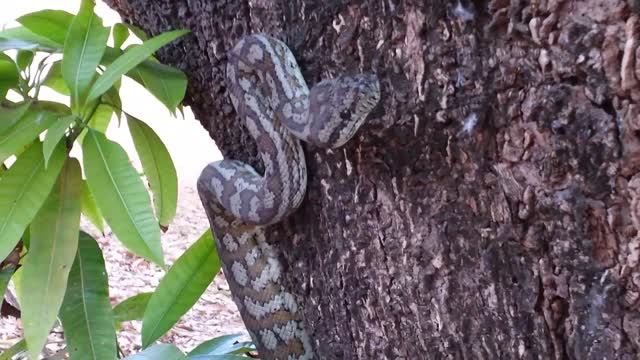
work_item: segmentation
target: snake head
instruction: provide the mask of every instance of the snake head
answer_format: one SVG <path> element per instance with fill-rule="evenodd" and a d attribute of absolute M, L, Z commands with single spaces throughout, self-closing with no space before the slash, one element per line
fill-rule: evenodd
<path fill-rule="evenodd" d="M 380 99 L 380 87 L 377 77 L 371 74 L 362 74 L 351 76 L 342 76 L 335 79 L 322 81 L 312 88 L 310 92 L 310 99 L 311 133 L 315 134 L 310 141 L 319 146 L 333 148 L 341 146 L 351 139 Z"/>

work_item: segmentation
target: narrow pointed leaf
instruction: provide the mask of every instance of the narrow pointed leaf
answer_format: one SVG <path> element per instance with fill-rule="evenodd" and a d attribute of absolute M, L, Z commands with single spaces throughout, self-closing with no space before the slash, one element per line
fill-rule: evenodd
<path fill-rule="evenodd" d="M 152 213 L 149 195 L 136 171 L 130 163 L 126 153 L 120 145 L 109 140 L 100 132 L 90 129 L 82 144 L 84 156 L 84 167 L 89 187 L 106 221 L 120 241 L 133 252 L 162 266 L 164 265 L 160 237 L 159 227 Z"/>
<path fill-rule="evenodd" d="M 254 350 L 254 348 L 250 342 L 242 341 L 246 338 L 246 334 L 235 334 L 229 335 L 220 336 L 202 343 L 190 352 L 187 356 L 189 360 L 212 355 L 217 355 L 238 354 Z"/>
<path fill-rule="evenodd" d="M 95 4 L 92 0 L 82 0 L 79 12 L 74 18 L 70 25 L 68 33 L 65 40 L 64 47 L 62 65 L 62 74 L 71 92 L 73 108 L 77 110 L 83 106 L 86 100 L 86 96 L 91 85 L 92 79 L 95 74 L 96 68 L 99 64 L 106 47 L 106 43 L 109 35 L 109 30 L 103 26 L 100 18 L 95 15 L 93 11 Z"/>
<path fill-rule="evenodd" d="M 89 127 L 102 133 L 106 134 L 108 128 L 110 123 L 113 116 L 114 111 L 112 107 L 108 105 L 99 105 L 91 118 L 88 123 Z M 80 134 L 77 140 L 80 144 L 82 144 L 87 133 L 87 129 Z"/>
<path fill-rule="evenodd" d="M 13 286 L 14 291 L 13 294 L 17 300 L 19 305 L 21 302 L 23 297 L 22 296 L 22 267 L 19 267 L 13 274 L 11 279 L 11 283 Z M 26 350 L 26 344 L 25 346 L 25 352 Z"/>
<path fill-rule="evenodd" d="M 24 232 L 21 238 L 21 240 L 23 243 L 24 249 L 28 250 L 30 246 L 30 231 L 29 227 L 27 227 Z"/>
<path fill-rule="evenodd" d="M 0 51 L 13 50 L 29 50 L 33 51 L 41 49 L 40 45 L 36 43 L 19 40 L 0 38 Z"/>
<path fill-rule="evenodd" d="M 225 355 L 199 355 L 187 356 L 187 360 L 245 360 L 248 358 L 247 357 L 240 355 L 227 354 Z"/>
<path fill-rule="evenodd" d="M 10 280 L 15 271 L 15 267 L 14 266 L 10 266 L 0 270 L 0 302 L 2 298 L 3 300 L 4 295 L 6 292 L 7 287 Z"/>
<path fill-rule="evenodd" d="M 103 103 L 108 106 L 112 108 L 112 110 L 116 115 L 119 120 L 121 119 L 122 111 L 122 103 L 120 95 L 117 88 L 114 86 L 107 91 L 102 97 Z"/>
<path fill-rule="evenodd" d="M 173 265 L 157 287 L 148 303 L 144 316 L 142 331 L 142 344 L 144 348 L 148 346 L 160 337 L 168 330 L 194 305 L 218 272 L 220 268 L 220 263 L 215 249 L 211 231 L 207 231 L 191 246 L 184 253 Z"/>
<path fill-rule="evenodd" d="M 0 360 L 9 360 L 14 359 L 15 356 L 24 352 L 27 350 L 27 346 L 26 341 L 23 339 L 13 345 L 8 349 L 0 353 Z"/>
<path fill-rule="evenodd" d="M 25 102 L 10 108 L 0 107 L 0 138 L 2 138 L 2 134 L 17 123 L 24 115 L 28 109 L 32 102 L 30 101 Z"/>
<path fill-rule="evenodd" d="M 124 300 L 120 303 L 113 309 L 115 323 L 119 323 L 127 321 L 142 320 L 148 302 L 151 297 L 152 293 L 141 293 Z"/>
<path fill-rule="evenodd" d="M 186 91 L 187 79 L 184 73 L 172 67 L 160 63 L 151 59 L 147 59 L 126 73 L 126 75 L 144 87 L 155 97 L 165 105 L 170 111 L 174 111 L 183 98 Z M 106 65 L 111 64 L 123 54 L 122 50 L 108 47 L 105 52 L 102 63 Z"/>
<path fill-rule="evenodd" d="M 35 359 L 46 342 L 47 337 L 56 318 L 64 297 L 67 286 L 67 278 L 75 257 L 78 244 L 78 236 L 80 219 L 81 171 L 79 161 L 70 157 L 65 164 L 52 191 L 32 222 L 30 227 L 31 245 L 23 266 L 23 294 L 33 294 L 22 299 L 22 319 L 25 337 L 31 358 Z"/>
<path fill-rule="evenodd" d="M 173 219 L 176 213 L 177 201 L 178 194 L 177 187 L 177 173 L 170 155 L 166 147 L 156 133 L 145 123 L 134 117 L 127 115 L 127 120 L 130 132 L 136 149 L 140 158 L 142 166 L 149 183 L 153 196 L 156 215 L 161 225 L 167 226 Z"/>
<path fill-rule="evenodd" d="M 96 99 L 110 88 L 123 75 L 142 62 L 160 48 L 165 45 L 181 36 L 189 32 L 185 30 L 176 30 L 170 32 L 164 33 L 144 42 L 143 44 L 129 49 L 121 56 L 114 61 L 96 81 L 93 85 L 88 96 L 88 100 Z"/>
<path fill-rule="evenodd" d="M 35 34 L 45 37 L 59 44 L 64 44 L 65 39 L 70 25 L 73 19 L 73 15 L 65 11 L 59 10 L 51 10 L 47 9 L 27 14 L 20 17 L 15 20 Z"/>
<path fill-rule="evenodd" d="M 124 24 L 120 23 L 116 23 L 113 27 L 112 31 L 113 33 L 114 44 L 114 48 L 121 48 L 122 44 L 128 39 L 129 35 L 129 30 Z"/>
<path fill-rule="evenodd" d="M 141 352 L 125 358 L 124 360 L 156 360 L 160 359 L 165 360 L 182 360 L 186 359 L 185 355 L 178 348 L 171 344 L 157 344 Z"/>
<path fill-rule="evenodd" d="M 4 259 L 12 250 L 46 199 L 52 188 L 64 163 L 66 153 L 63 146 L 58 146 L 50 159 L 49 165 L 45 170 L 42 152 L 42 144 L 38 142 L 18 157 L 17 161 L 5 172 L 0 180 L 0 259 Z"/>
<path fill-rule="evenodd" d="M 111 306 L 109 301 L 108 286 L 108 280 L 102 253 L 96 241 L 88 234 L 80 231 L 78 246 L 78 250 L 69 275 L 67 290 L 60 312 L 60 317 L 64 331 L 67 348 L 71 360 L 89 360 L 116 359 L 116 337 Z"/>
<path fill-rule="evenodd" d="M 34 52 L 29 50 L 19 50 L 16 57 L 16 62 L 18 66 L 21 70 L 25 70 L 31 63 L 33 59 L 34 55 Z"/>
<path fill-rule="evenodd" d="M 43 144 L 43 152 L 45 160 L 45 166 L 47 165 L 53 151 L 57 145 L 64 136 L 67 128 L 75 121 L 76 117 L 72 115 L 68 115 L 59 118 L 50 126 L 45 136 Z"/>
<path fill-rule="evenodd" d="M 89 122 L 90 127 L 103 133 L 107 133 L 106 132 L 113 116 L 114 111 L 112 107 L 107 105 L 100 104 L 97 108 L 95 112 L 91 118 Z"/>
<path fill-rule="evenodd" d="M 88 186 L 86 182 L 87 181 L 83 181 L 83 189 L 81 203 L 82 212 L 97 229 L 102 233 L 104 233 L 104 223 L 102 214 L 97 206 L 95 199 Z"/>
<path fill-rule="evenodd" d="M 10 89 L 16 86 L 18 82 L 19 78 L 19 74 L 17 66 L 13 60 L 7 55 L 3 53 L 0 53 L 0 98 L 4 98 L 8 91 Z"/>
<path fill-rule="evenodd" d="M 142 41 L 146 41 L 149 38 L 145 32 L 140 28 L 134 25 L 124 23 L 123 25 L 127 27 L 136 37 Z"/>
<path fill-rule="evenodd" d="M 6 161 L 10 156 L 18 153 L 27 145 L 36 139 L 38 135 L 50 126 L 56 120 L 56 116 L 53 112 L 33 110 L 28 112 L 15 124 L 0 135 L 0 162 Z"/>
<path fill-rule="evenodd" d="M 59 44 L 43 36 L 34 33 L 25 27 L 19 27 L 11 28 L 0 31 L 0 38 L 8 40 L 6 41 L 0 42 L 0 49 L 4 50 L 11 49 L 24 49 L 48 51 L 61 50 L 63 44 Z"/>
<path fill-rule="evenodd" d="M 183 72 L 158 62 L 147 61 L 133 69 L 126 74 L 128 76 L 145 87 L 149 92 L 166 106 L 169 111 L 174 112 L 184 97 L 186 92 L 187 80 L 186 76 Z"/>
<path fill-rule="evenodd" d="M 55 61 L 51 66 L 42 84 L 43 85 L 48 87 L 65 96 L 70 96 L 70 91 L 62 75 L 62 61 Z"/>

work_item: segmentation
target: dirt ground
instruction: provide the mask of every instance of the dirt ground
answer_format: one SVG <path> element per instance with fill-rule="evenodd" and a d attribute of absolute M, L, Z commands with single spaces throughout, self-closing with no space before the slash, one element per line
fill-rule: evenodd
<path fill-rule="evenodd" d="M 165 343 L 173 343 L 184 351 L 188 351 L 204 341 L 220 335 L 245 332 L 244 328 L 236 308 L 231 299 L 229 289 L 221 271 L 194 307 L 159 341 Z M 123 300 L 138 293 L 154 291 L 164 273 L 156 266 L 129 253 L 108 231 L 104 237 L 89 223 L 83 220 L 82 228 L 98 239 L 104 255 L 109 276 L 110 296 L 111 302 L 114 306 Z M 162 235 L 166 263 L 171 264 L 196 240 L 208 226 L 207 220 L 195 189 L 183 186 L 180 190 L 177 216 L 167 232 Z M 140 348 L 141 321 L 125 322 L 117 335 L 119 345 L 125 356 L 137 352 Z M 21 320 L 13 318 L 0 319 L 0 350 L 4 350 L 22 338 Z M 50 343 L 47 347 L 47 353 L 53 354 L 63 346 L 62 338 L 59 333 L 50 336 Z"/>

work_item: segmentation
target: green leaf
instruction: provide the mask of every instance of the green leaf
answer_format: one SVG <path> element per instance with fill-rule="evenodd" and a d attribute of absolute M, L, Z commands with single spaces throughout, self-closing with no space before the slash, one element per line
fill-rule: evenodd
<path fill-rule="evenodd" d="M 101 233 L 104 233 L 104 225 L 103 218 L 102 214 L 97 206 L 95 199 L 89 188 L 87 183 L 83 180 L 83 189 L 81 203 L 82 212 Z"/>
<path fill-rule="evenodd" d="M 207 231 L 191 246 L 176 261 L 159 284 L 148 303 L 144 316 L 142 331 L 142 347 L 147 347 L 167 331 L 194 305 L 218 272 L 220 268 L 220 263 L 215 249 L 211 231 Z"/>
<path fill-rule="evenodd" d="M 125 26 L 137 37 L 142 41 L 144 41 L 148 40 L 148 37 L 146 33 L 140 28 L 134 25 L 124 23 L 126 24 L 122 24 Z"/>
<path fill-rule="evenodd" d="M 53 123 L 57 117 L 55 114 L 47 111 L 30 110 L 17 123 L 8 129 L 2 134 L 0 134 L 0 162 L 4 162 L 12 155 L 18 154 L 24 147 L 33 141 L 38 138 L 39 134 L 49 127 Z"/>
<path fill-rule="evenodd" d="M 34 50 L 32 51 L 38 50 L 41 46 L 37 43 L 20 40 L 0 38 L 0 51 L 15 50 Z"/>
<path fill-rule="evenodd" d="M 76 117 L 73 115 L 69 115 L 58 118 L 48 130 L 45 136 L 43 144 L 43 152 L 45 160 L 45 166 L 47 166 L 52 153 L 55 148 L 60 141 L 64 136 L 67 128 L 75 121 Z"/>
<path fill-rule="evenodd" d="M 2 301 L 10 280 L 15 271 L 15 267 L 13 266 L 8 266 L 0 271 L 0 302 Z"/>
<path fill-rule="evenodd" d="M 71 109 L 64 104 L 58 102 L 42 100 L 39 100 L 33 104 L 33 109 L 41 111 L 47 111 L 55 113 L 56 118 L 61 115 L 71 115 Z"/>
<path fill-rule="evenodd" d="M 124 24 L 120 23 L 116 23 L 113 27 L 112 31 L 113 33 L 114 44 L 114 48 L 121 48 L 122 44 L 128 39 L 129 35 L 129 30 Z"/>
<path fill-rule="evenodd" d="M 247 360 L 247 357 L 239 355 L 236 355 L 229 354 L 225 355 L 201 355 L 187 356 L 187 360 Z"/>
<path fill-rule="evenodd" d="M 155 211 L 161 225 L 168 226 L 176 214 L 178 192 L 177 189 L 177 173 L 169 152 L 156 133 L 146 124 L 140 120 L 130 115 L 127 115 L 127 121 L 136 150 L 139 155 L 143 169 L 148 180 L 153 196 Z"/>
<path fill-rule="evenodd" d="M 143 86 L 169 109 L 173 112 L 184 96 L 186 90 L 187 80 L 185 75 L 180 71 L 171 67 L 152 60 L 146 60 L 125 74 Z M 47 77 L 52 79 L 45 79 L 45 85 L 66 96 L 71 96 L 68 88 L 62 77 L 59 60 L 54 64 Z M 123 54 L 122 50 L 107 47 L 102 60 L 101 64 L 106 65 L 110 64 Z M 22 44 L 8 44 L 8 48 L 3 48 L 2 38 L 0 41 L 0 50 L 19 48 L 34 49 L 41 47 L 36 40 Z M 26 38 L 33 38 L 38 36 L 23 28 L 18 28 L 29 34 Z M 52 50 L 61 52 L 61 47 L 52 42 L 51 46 L 60 48 Z"/>
<path fill-rule="evenodd" d="M 187 79 L 184 73 L 176 69 L 157 62 L 147 61 L 133 69 L 126 74 L 128 76 L 145 87 L 149 92 L 166 106 L 169 110 L 173 112 L 183 99 L 186 92 Z"/>
<path fill-rule="evenodd" d="M 102 133 L 106 134 L 109 125 L 114 112 L 113 108 L 107 105 L 100 104 L 96 109 L 94 113 L 88 123 L 89 127 Z M 77 140 L 78 142 L 82 144 L 87 133 L 87 130 L 84 130 L 80 135 Z"/>
<path fill-rule="evenodd" d="M 0 53 L 0 98 L 4 98 L 7 94 L 8 90 L 14 87 L 18 84 L 19 76 L 19 72 L 17 66 L 11 58 L 7 55 L 3 53 Z"/>
<path fill-rule="evenodd" d="M 170 32 L 164 33 L 144 42 L 139 46 L 129 49 L 121 56 L 116 59 L 94 83 L 88 95 L 88 100 L 96 99 L 110 88 L 123 75 L 142 62 L 160 48 L 181 36 L 189 32 L 185 30 L 176 30 Z"/>
<path fill-rule="evenodd" d="M 14 358 L 14 356 L 15 356 L 24 352 L 27 350 L 27 346 L 26 341 L 23 339 L 13 345 L 8 349 L 0 353 L 0 360 L 10 360 Z"/>
<path fill-rule="evenodd" d="M 30 246 L 30 232 L 29 227 L 27 227 L 24 232 L 21 238 L 22 241 L 24 246 L 24 249 L 28 250 Z"/>
<path fill-rule="evenodd" d="M 100 18 L 95 15 L 93 11 L 95 4 L 92 0 L 82 0 L 79 12 L 74 18 L 70 25 L 68 33 L 65 40 L 62 63 L 62 74 L 71 92 L 71 97 L 72 107 L 77 113 L 84 106 L 91 83 L 106 47 L 106 43 L 109 35 L 109 30 L 103 26 Z"/>
<path fill-rule="evenodd" d="M 112 108 L 116 115 L 118 119 L 121 119 L 122 111 L 122 103 L 120 95 L 117 88 L 114 86 L 107 91 L 102 97 L 104 104 Z"/>
<path fill-rule="evenodd" d="M 238 354 L 254 350 L 253 345 L 249 342 L 241 341 L 247 336 L 243 334 L 234 334 L 232 335 L 228 335 L 220 336 L 202 343 L 194 349 L 187 355 L 187 359 L 208 358 L 205 356 L 218 355 Z"/>
<path fill-rule="evenodd" d="M 14 273 L 12 277 L 11 281 L 15 289 L 15 294 L 18 300 L 18 302 L 20 302 L 22 298 L 22 267 L 19 267 Z"/>
<path fill-rule="evenodd" d="M 45 169 L 41 143 L 37 142 L 26 150 L 0 179 L 0 259 L 4 259 L 12 250 L 46 199 L 52 188 L 64 163 L 66 153 L 64 146 L 58 146 L 50 159 L 49 166 Z"/>
<path fill-rule="evenodd" d="M 73 15 L 65 11 L 59 10 L 42 10 L 21 16 L 16 21 L 18 22 L 35 34 L 42 36 L 58 44 L 64 44 L 65 39 L 70 25 L 73 19 Z"/>
<path fill-rule="evenodd" d="M 47 51 L 55 51 L 61 49 L 61 45 L 43 36 L 38 35 L 32 32 L 28 29 L 24 27 L 14 27 L 16 28 L 11 28 L 0 31 L 0 38 L 9 40 L 4 42 L 0 43 L 0 48 L 2 51 L 10 49 L 23 49 Z"/>
<path fill-rule="evenodd" d="M 0 139 L 3 133 L 17 123 L 19 119 L 21 119 L 31 104 L 31 101 L 28 101 L 11 108 L 0 107 Z"/>
<path fill-rule="evenodd" d="M 25 296 L 22 300 L 22 320 L 24 328 L 24 333 L 28 346 L 30 357 L 36 359 L 42 348 L 52 327 L 64 298 L 67 285 L 67 277 L 72 266 L 78 245 L 78 236 L 80 220 L 81 170 L 79 162 L 75 159 L 69 158 L 66 162 L 51 193 L 33 220 L 30 227 L 31 245 L 23 266 L 23 294 L 38 294 L 38 296 Z"/>
<path fill-rule="evenodd" d="M 106 133 L 114 112 L 113 108 L 107 105 L 102 104 L 97 107 L 95 112 L 91 118 L 89 122 L 89 126 L 93 129 L 97 130 L 103 133 Z"/>
<path fill-rule="evenodd" d="M 108 278 L 102 253 L 96 241 L 88 234 L 80 231 L 77 254 L 69 275 L 66 294 L 60 312 L 60 317 L 63 327 L 68 350 L 71 360 L 89 360 L 116 359 L 116 339 L 112 309 L 109 301 L 108 284 Z"/>
<path fill-rule="evenodd" d="M 141 352 L 125 358 L 124 360 L 160 360 L 158 359 L 167 360 L 185 360 L 186 358 L 184 354 L 175 346 L 171 344 L 157 344 Z"/>
<path fill-rule="evenodd" d="M 18 50 L 16 60 L 16 62 L 20 70 L 24 70 L 30 65 L 32 61 L 35 53 L 29 50 Z"/>
<path fill-rule="evenodd" d="M 70 96 L 70 91 L 62 75 L 62 61 L 55 61 L 52 65 L 47 74 L 42 84 L 43 85 L 48 87 L 65 96 Z"/>
<path fill-rule="evenodd" d="M 155 219 L 151 208 L 149 195 L 136 171 L 130 163 L 126 153 L 120 145 L 107 139 L 103 133 L 90 129 L 82 145 L 84 156 L 84 168 L 88 184 L 105 219 L 119 240 L 129 249 L 135 253 L 164 267 L 159 227 Z"/>
<path fill-rule="evenodd" d="M 125 300 L 120 303 L 113 309 L 115 323 L 119 323 L 129 321 L 137 320 L 141 320 L 143 318 L 145 310 L 152 293 L 140 293 Z"/>

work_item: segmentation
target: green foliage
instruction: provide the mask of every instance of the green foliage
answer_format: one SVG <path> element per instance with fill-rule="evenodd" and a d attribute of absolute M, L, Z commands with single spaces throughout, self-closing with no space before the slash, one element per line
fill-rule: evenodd
<path fill-rule="evenodd" d="M 0 294 L 4 294 L 5 293 L 8 286 L 10 280 L 15 270 L 15 266 L 7 266 L 7 267 L 1 270 L 0 271 Z"/>
<path fill-rule="evenodd" d="M 60 318 L 65 332 L 70 360 L 94 359 L 95 360 L 116 358 L 116 342 L 113 315 L 108 296 L 108 280 L 106 275 L 104 259 L 96 241 L 88 234 L 80 232 L 77 251 L 69 276 L 66 294 L 60 312 Z"/>
<path fill-rule="evenodd" d="M 27 349 L 26 340 L 22 339 L 8 349 L 1 353 L 0 354 L 0 360 L 9 360 L 13 359 L 16 355 L 24 353 Z"/>
<path fill-rule="evenodd" d="M 109 300 L 107 272 L 101 250 L 94 238 L 79 230 L 81 212 L 102 232 L 106 221 L 117 237 L 129 250 L 164 267 L 159 228 L 168 226 L 177 212 L 177 174 L 169 153 L 157 134 L 147 124 L 123 111 L 119 91 L 122 77 L 126 76 L 142 85 L 172 113 L 178 110 L 186 89 L 186 78 L 183 73 L 154 59 L 153 52 L 187 33 L 180 30 L 168 32 L 149 39 L 137 28 L 123 23 L 107 28 L 94 12 L 94 0 L 82 0 L 77 15 L 58 10 L 43 10 L 18 17 L 19 27 L 0 30 L 0 261 L 11 255 L 20 255 L 20 269 L 11 264 L 0 268 L 0 295 L 4 292 L 11 278 L 21 304 L 25 338 L 0 355 L 1 360 L 26 351 L 32 360 L 38 357 L 57 318 L 62 322 L 69 359 L 117 359 L 116 324 L 126 321 L 143 319 L 143 345 L 148 346 L 166 332 L 197 300 L 220 268 L 210 232 L 205 234 L 178 259 L 155 292 L 140 294 L 124 301 L 113 309 Z M 124 114 L 153 196 L 153 202 L 139 174 L 120 145 L 108 139 L 105 133 L 114 114 L 120 119 Z M 230 345 L 229 340 L 220 339 L 207 342 L 188 358 L 234 356 L 231 350 L 246 349 L 245 345 Z M 139 359 L 187 359 L 186 355 L 172 345 L 154 345 L 130 358 Z M 40 90 L 44 85 L 69 98 L 70 106 L 40 99 Z M 74 146 L 83 152 L 83 165 L 69 153 Z M 144 42 L 121 49 L 132 34 Z M 20 240 L 24 246 L 20 254 L 14 253 Z M 113 34 L 113 47 L 107 44 L 109 34 Z"/>
<path fill-rule="evenodd" d="M 104 223 L 102 214 L 98 208 L 96 201 L 87 184 L 86 181 L 83 181 L 83 189 L 82 193 L 81 206 L 82 212 L 97 229 L 102 233 L 104 233 Z"/>
<path fill-rule="evenodd" d="M 152 346 L 141 352 L 129 357 L 125 358 L 125 360 L 157 360 L 161 359 L 166 360 L 185 360 L 186 356 L 179 349 L 173 345 L 169 344 L 157 344 Z"/>
<path fill-rule="evenodd" d="M 5 172 L 0 180 L 0 259 L 4 259 L 10 254 L 22 235 L 33 219 L 40 208 L 47 198 L 56 180 L 64 162 L 64 151 L 61 146 L 57 148 L 49 162 L 49 166 L 45 169 L 41 143 L 36 141 L 29 149 L 19 156 L 16 162 Z"/>
<path fill-rule="evenodd" d="M 28 346 L 30 357 L 35 359 L 44 345 L 50 330 L 56 318 L 67 287 L 67 277 L 73 263 L 74 255 L 78 246 L 78 238 L 80 218 L 81 174 L 80 164 L 77 159 L 68 159 L 59 176 L 56 184 L 36 216 L 32 221 L 30 227 L 31 245 L 23 267 L 23 293 L 30 294 L 39 294 L 39 296 L 25 296 L 21 302 L 23 314 L 22 318 L 25 336 Z"/>
<path fill-rule="evenodd" d="M 64 43 L 62 66 L 62 75 L 68 87 L 71 91 L 71 103 L 75 112 L 80 112 L 84 107 L 89 89 L 95 74 L 96 68 L 99 64 L 106 47 L 106 43 L 110 31 L 102 25 L 102 21 L 94 14 L 93 9 L 95 5 L 92 1 L 82 1 L 79 13 L 73 19 L 68 30 Z"/>
<path fill-rule="evenodd" d="M 92 87 L 88 96 L 88 100 L 94 100 L 108 90 L 122 76 L 153 54 L 153 53 L 166 44 L 186 34 L 188 31 L 181 30 L 178 30 L 164 33 L 144 42 L 142 45 L 133 47 L 129 49 L 115 60 L 96 81 Z"/>
<path fill-rule="evenodd" d="M 3 135 L 0 135 L 0 162 L 6 161 L 10 156 L 20 154 L 22 150 L 36 139 L 40 133 L 50 127 L 57 117 L 55 113 L 48 111 L 42 111 L 34 109 L 30 109 L 23 117 L 16 121 L 18 122 L 5 131 Z"/>
<path fill-rule="evenodd" d="M 144 316 L 142 332 L 142 346 L 146 347 L 156 340 L 172 327 L 186 311 L 192 307 L 211 282 L 220 269 L 220 264 L 215 249 L 211 232 L 207 231 L 176 261 L 167 274 L 161 281 L 148 303 Z"/>
<path fill-rule="evenodd" d="M 19 70 L 17 66 L 11 58 L 5 54 L 0 54 L 0 96 L 5 97 L 9 89 L 10 89 L 17 85 L 19 78 Z"/>
<path fill-rule="evenodd" d="M 191 360 L 200 359 L 241 359 L 241 357 L 233 354 L 239 354 L 254 350 L 252 343 L 242 341 L 245 335 L 239 334 L 234 335 L 228 335 L 222 336 L 203 342 L 195 348 L 187 355 L 187 359 Z"/>
<path fill-rule="evenodd" d="M 32 102 L 28 101 L 21 104 L 17 104 L 11 108 L 7 108 L 0 106 L 0 138 L 5 138 L 4 133 L 18 122 L 29 108 Z"/>
<path fill-rule="evenodd" d="M 177 173 L 167 149 L 158 136 L 150 127 L 140 120 L 130 115 L 127 118 L 128 126 L 133 139 L 134 145 L 140 157 L 141 163 L 148 180 L 150 188 L 153 194 L 153 200 L 155 208 L 155 212 L 161 225 L 167 226 L 173 219 L 176 213 L 178 192 L 178 184 Z"/>
<path fill-rule="evenodd" d="M 149 196 L 137 172 L 130 163 L 125 150 L 118 144 L 107 139 L 105 135 L 90 128 L 82 146 L 84 167 L 88 185 L 97 202 L 98 206 L 106 221 L 116 235 L 128 249 L 141 256 L 156 263 L 162 267 L 164 263 L 160 241 L 160 229 L 152 211 Z"/>
<path fill-rule="evenodd" d="M 113 309 L 114 317 L 116 323 L 120 323 L 128 321 L 137 320 L 142 320 L 146 308 L 152 293 L 142 293 L 131 297 L 123 301 L 119 304 Z"/>

